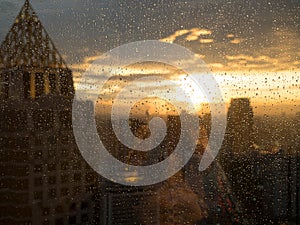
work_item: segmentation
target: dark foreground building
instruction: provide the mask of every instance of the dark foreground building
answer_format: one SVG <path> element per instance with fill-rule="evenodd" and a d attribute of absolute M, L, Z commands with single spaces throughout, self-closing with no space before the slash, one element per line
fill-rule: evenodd
<path fill-rule="evenodd" d="M 0 224 L 30 224 L 42 225 L 82 224 L 87 223 L 93 216 L 92 191 L 97 180 L 95 175 L 82 158 L 78 151 L 73 135 L 71 123 L 71 110 L 74 91 L 71 69 L 69 70 L 28 1 L 26 1 L 0 48 L 0 114 L 1 118 L 0 131 L 0 165 L 1 169 L 0 186 Z"/>

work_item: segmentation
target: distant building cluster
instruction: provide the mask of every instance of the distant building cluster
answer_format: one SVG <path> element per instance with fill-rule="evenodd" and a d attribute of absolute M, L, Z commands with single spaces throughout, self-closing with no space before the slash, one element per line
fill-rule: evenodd
<path fill-rule="evenodd" d="M 299 220 L 300 210 L 300 163 L 299 146 L 290 146 L 297 148 L 297 152 L 292 153 L 282 149 L 278 146 L 268 151 L 255 148 L 254 128 L 253 127 L 253 111 L 250 105 L 250 100 L 246 98 L 232 99 L 228 112 L 228 121 L 226 134 L 221 151 L 219 155 L 219 159 L 231 183 L 233 189 L 239 201 L 242 205 L 243 213 L 249 222 L 257 224 L 265 224 L 269 222 L 276 223 L 291 221 L 291 222 Z"/>

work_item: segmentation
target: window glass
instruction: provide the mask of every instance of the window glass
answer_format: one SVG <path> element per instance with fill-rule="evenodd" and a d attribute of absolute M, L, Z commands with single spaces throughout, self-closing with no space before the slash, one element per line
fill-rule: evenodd
<path fill-rule="evenodd" d="M 262 0 L 258 1 L 228 0 L 94 0 L 80 1 L 0 0 L 0 180 L 1 224 L 123 224 L 198 224 L 297 224 L 300 219 L 300 28 L 300 0 Z"/>

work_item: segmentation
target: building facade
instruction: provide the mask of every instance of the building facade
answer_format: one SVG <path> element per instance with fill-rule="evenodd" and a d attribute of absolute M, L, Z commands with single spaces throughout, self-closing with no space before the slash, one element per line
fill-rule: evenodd
<path fill-rule="evenodd" d="M 253 110 L 250 104 L 250 99 L 246 98 L 235 98 L 237 99 L 232 99 L 228 110 L 228 119 L 225 141 L 226 148 L 231 149 L 232 153 L 239 155 L 243 154 L 247 154 L 250 148 L 252 147 L 253 143 Z"/>
<path fill-rule="evenodd" d="M 0 57 L 0 114 L 1 118 L 0 135 L 1 170 L 0 203 L 0 224 L 54 224 L 58 225 L 69 224 L 88 224 L 93 216 L 93 190 L 97 182 L 97 177 L 80 155 L 73 136 L 71 112 L 74 92 L 72 73 L 57 50 L 33 9 L 28 0 L 26 1 L 1 46 Z"/>

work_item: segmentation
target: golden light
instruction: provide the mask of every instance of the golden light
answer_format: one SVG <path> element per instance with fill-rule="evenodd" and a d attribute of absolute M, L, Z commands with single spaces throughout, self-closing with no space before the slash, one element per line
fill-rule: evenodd
<path fill-rule="evenodd" d="M 207 98 L 206 98 L 204 93 L 202 92 L 200 88 L 190 76 L 184 75 L 180 75 L 177 80 L 174 81 L 179 84 L 180 84 L 180 88 L 184 90 L 184 92 L 188 95 L 189 99 L 192 103 L 197 111 L 200 109 L 202 103 L 207 102 Z M 183 98 L 185 97 L 178 96 L 178 101 L 186 101 L 188 100 Z"/>

